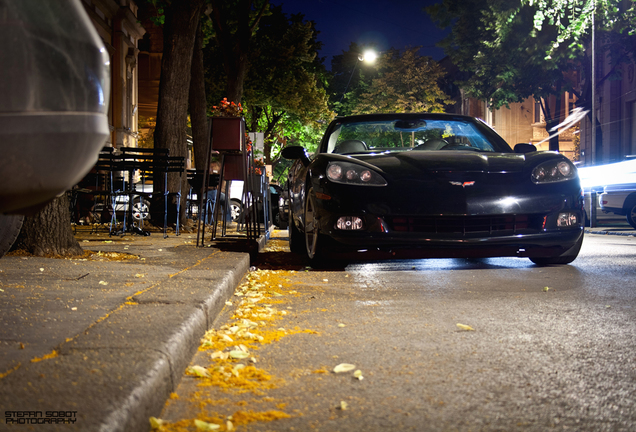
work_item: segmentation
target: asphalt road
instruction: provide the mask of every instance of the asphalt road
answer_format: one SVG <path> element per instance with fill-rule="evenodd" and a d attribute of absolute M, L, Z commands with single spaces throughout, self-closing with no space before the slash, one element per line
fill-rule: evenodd
<path fill-rule="evenodd" d="M 587 235 L 579 258 L 570 265 L 539 268 L 526 259 L 426 260 L 351 265 L 340 271 L 305 271 L 290 253 L 279 247 L 265 254 L 259 269 L 282 269 L 277 276 L 283 295 L 265 300 L 274 309 L 287 313 L 272 325 L 287 329 L 312 330 L 286 336 L 251 353 L 257 360 L 256 366 L 272 375 L 275 388 L 245 394 L 212 386 L 200 387 L 201 380 L 187 375 L 162 415 L 166 420 L 229 418 L 240 431 L 374 431 L 395 430 L 434 431 L 636 431 L 636 237 Z M 257 413 L 282 412 L 291 417 L 272 421 L 242 421 L 238 411 Z M 353 371 L 337 374 L 331 371 L 340 363 L 354 364 L 365 379 L 357 379 Z M 214 368 L 209 351 L 200 351 L 191 364 Z M 217 328 L 232 321 L 233 303 L 219 320 Z"/>

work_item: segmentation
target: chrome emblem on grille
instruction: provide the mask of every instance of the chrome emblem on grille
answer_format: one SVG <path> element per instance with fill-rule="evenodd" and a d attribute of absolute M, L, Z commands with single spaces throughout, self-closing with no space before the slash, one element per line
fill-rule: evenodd
<path fill-rule="evenodd" d="M 450 184 L 453 185 L 457 186 L 461 186 L 464 188 L 468 186 L 473 186 L 475 183 L 475 181 L 462 182 L 450 181 Z"/>

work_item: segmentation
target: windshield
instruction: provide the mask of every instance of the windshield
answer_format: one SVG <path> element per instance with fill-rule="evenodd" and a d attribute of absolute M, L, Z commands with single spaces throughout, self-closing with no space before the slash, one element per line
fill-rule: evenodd
<path fill-rule="evenodd" d="M 401 119 L 392 118 L 369 121 L 349 122 L 342 122 L 336 125 L 327 139 L 327 152 L 341 154 L 362 153 L 366 152 L 373 153 L 387 151 L 420 151 L 465 150 L 483 152 L 509 152 L 510 148 L 499 140 L 493 139 L 494 133 L 488 134 L 489 130 L 484 127 L 479 127 L 476 123 L 454 119 L 419 119 L 409 118 Z"/>

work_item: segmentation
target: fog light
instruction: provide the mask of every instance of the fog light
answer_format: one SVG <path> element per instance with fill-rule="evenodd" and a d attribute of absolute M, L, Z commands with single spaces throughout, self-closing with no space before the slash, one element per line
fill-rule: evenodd
<path fill-rule="evenodd" d="M 576 226 L 577 224 L 577 215 L 573 213 L 559 213 L 557 220 L 557 227 L 569 227 Z"/>
<path fill-rule="evenodd" d="M 364 226 L 362 218 L 353 216 L 345 216 L 339 218 L 336 223 L 336 228 L 342 230 L 362 230 Z"/>

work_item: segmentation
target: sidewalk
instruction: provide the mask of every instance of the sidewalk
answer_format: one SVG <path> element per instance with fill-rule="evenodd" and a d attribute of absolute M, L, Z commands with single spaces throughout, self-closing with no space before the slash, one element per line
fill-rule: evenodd
<path fill-rule="evenodd" d="M 0 312 L 2 319 L 0 330 L 0 408 L 4 413 L 0 430 L 31 431 L 145 431 L 149 429 L 149 416 L 158 415 L 169 395 L 176 387 L 199 344 L 199 339 L 210 326 L 249 268 L 248 253 L 224 251 L 216 247 L 196 248 L 196 233 L 167 237 L 155 232 L 149 237 L 129 235 L 114 238 L 103 233 L 87 237 L 79 242 L 84 249 L 106 253 L 87 260 L 5 256 L 0 261 Z"/>
<path fill-rule="evenodd" d="M 624 236 L 636 236 L 636 230 L 626 223 L 619 225 L 606 225 L 598 226 L 593 228 L 587 227 L 585 229 L 585 234 L 615 235 Z"/>

